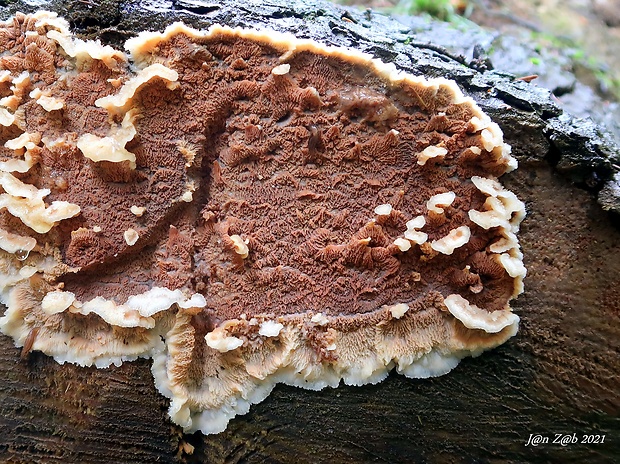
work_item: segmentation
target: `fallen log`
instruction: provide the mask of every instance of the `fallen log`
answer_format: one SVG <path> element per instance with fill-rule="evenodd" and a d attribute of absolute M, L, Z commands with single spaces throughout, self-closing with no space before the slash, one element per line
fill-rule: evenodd
<path fill-rule="evenodd" d="M 335 45 L 356 47 L 413 74 L 454 79 L 501 127 L 521 166 L 501 180 L 525 202 L 529 214 L 522 225 L 520 240 L 528 270 L 525 293 L 511 304 L 521 319 L 519 334 L 502 346 L 479 357 L 466 359 L 446 376 L 421 380 L 407 379 L 394 373 L 378 385 L 310 391 L 279 385 L 267 399 L 231 421 L 226 431 L 216 435 L 184 434 L 165 416 L 169 404 L 153 387 L 149 361 L 141 360 L 105 369 L 60 365 L 35 350 L 22 360 L 10 337 L 0 336 L 0 457 L 7 462 L 366 462 L 400 462 L 509 461 L 518 462 L 577 461 L 612 462 L 617 456 L 613 438 L 618 429 L 618 328 L 620 260 L 614 259 L 620 248 L 620 237 L 614 212 L 618 213 L 617 146 L 601 137 L 596 127 L 563 115 L 548 92 L 504 74 L 479 71 L 437 47 L 412 43 L 403 27 L 373 12 L 357 13 L 320 2 L 258 2 L 236 7 L 232 2 L 164 2 L 141 7 L 138 2 L 73 2 L 44 4 L 45 8 L 61 13 L 84 38 L 98 38 L 117 47 L 140 30 L 159 30 L 179 19 L 198 29 L 215 23 L 248 27 L 262 26 Z M 33 11 L 27 3 L 17 2 L 1 9 L 5 19 L 16 11 Z M 550 440 L 533 447 L 537 435 Z M 556 436 L 570 443 L 552 443 Z"/>

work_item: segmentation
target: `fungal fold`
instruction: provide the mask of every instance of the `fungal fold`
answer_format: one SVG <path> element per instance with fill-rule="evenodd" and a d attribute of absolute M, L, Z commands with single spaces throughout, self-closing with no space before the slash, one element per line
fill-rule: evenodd
<path fill-rule="evenodd" d="M 153 358 L 152 370 L 158 390 L 170 399 L 170 418 L 189 432 L 220 433 L 231 419 L 265 398 L 277 382 L 313 389 L 379 382 L 394 368 L 405 376 L 422 378 L 445 374 L 462 358 L 498 346 L 516 333 L 519 319 L 508 303 L 522 291 L 525 272 L 517 235 L 525 205 L 499 183 L 498 177 L 517 166 L 499 129 L 453 81 L 412 76 L 359 51 L 328 46 L 276 32 L 214 26 L 203 32 L 175 23 L 162 32 L 143 33 L 125 43 L 128 53 L 73 37 L 66 21 L 49 12 L 18 14 L 0 27 L 0 302 L 5 306 L 0 321 L 1 332 L 60 361 L 105 367 L 142 357 Z"/>

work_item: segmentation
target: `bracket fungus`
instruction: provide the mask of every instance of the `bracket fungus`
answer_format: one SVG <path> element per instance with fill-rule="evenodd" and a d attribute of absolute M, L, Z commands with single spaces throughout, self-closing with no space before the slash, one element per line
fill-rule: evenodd
<path fill-rule="evenodd" d="M 516 333 L 519 319 L 508 305 L 521 291 L 525 270 L 516 234 L 525 212 L 523 204 L 496 179 L 516 166 L 499 128 L 452 81 L 413 76 L 358 51 L 327 46 L 281 33 L 214 26 L 203 32 L 176 23 L 161 32 L 142 33 L 126 42 L 127 53 L 72 37 L 65 21 L 48 11 L 28 16 L 19 14 L 0 27 L 0 299 L 7 308 L 0 320 L 0 330 L 19 345 L 48 354 L 58 361 L 103 367 L 142 357 L 151 357 L 157 389 L 171 400 L 169 416 L 187 431 L 221 432 L 230 419 L 266 397 L 278 381 L 311 389 L 381 382 L 392 368 L 411 378 L 447 374 L 462 358 L 498 346 Z"/>

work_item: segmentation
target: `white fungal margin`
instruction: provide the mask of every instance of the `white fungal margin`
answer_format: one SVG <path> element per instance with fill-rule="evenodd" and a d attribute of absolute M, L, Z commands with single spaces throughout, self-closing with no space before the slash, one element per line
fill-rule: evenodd
<path fill-rule="evenodd" d="M 437 214 L 444 214 L 444 208 L 451 206 L 456 198 L 456 193 L 449 191 L 449 192 L 441 193 L 434 195 L 427 201 L 426 206 L 428 211 L 433 212 Z"/>
<path fill-rule="evenodd" d="M 432 249 L 446 255 L 451 255 L 455 249 L 463 246 L 468 243 L 471 236 L 471 229 L 465 225 L 452 230 L 444 237 L 440 239 L 432 241 L 431 244 Z"/>

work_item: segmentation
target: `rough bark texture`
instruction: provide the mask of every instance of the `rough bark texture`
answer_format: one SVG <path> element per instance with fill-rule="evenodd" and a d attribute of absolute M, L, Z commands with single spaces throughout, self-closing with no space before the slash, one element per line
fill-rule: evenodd
<path fill-rule="evenodd" d="M 500 124 L 522 166 L 501 181 L 527 203 L 529 213 L 520 234 L 528 272 L 526 291 L 512 306 L 522 319 L 520 334 L 504 345 L 475 359 L 465 359 L 452 373 L 436 379 L 412 380 L 393 374 L 380 385 L 310 392 L 280 385 L 266 401 L 253 407 L 248 415 L 234 419 L 226 432 L 215 436 L 185 435 L 166 419 L 167 401 L 155 391 L 147 360 L 103 370 L 58 364 L 37 352 L 22 362 L 10 339 L 0 335 L 0 462 L 309 462 L 618 462 L 619 452 L 620 373 L 620 235 L 617 217 L 597 205 L 596 194 L 605 209 L 619 211 L 620 186 L 614 178 L 618 147 L 602 138 L 595 127 L 561 114 L 548 92 L 500 74 L 480 73 L 461 59 L 410 39 L 405 28 L 373 13 L 352 13 L 318 1 L 294 2 L 272 1 L 233 6 L 234 2 L 141 2 L 52 2 L 39 5 L 67 17 L 78 33 L 116 45 L 143 29 L 159 29 L 179 18 L 199 28 L 217 22 L 233 26 L 267 26 L 336 45 L 355 46 L 414 73 L 453 78 Z M 525 446 L 531 433 L 553 437 L 559 434 L 606 434 L 604 444 L 546 444 L 534 448 Z M 10 2 L 0 9 L 3 18 L 17 11 L 33 11 L 33 3 Z M 196 449 L 188 456 L 189 443 Z"/>

